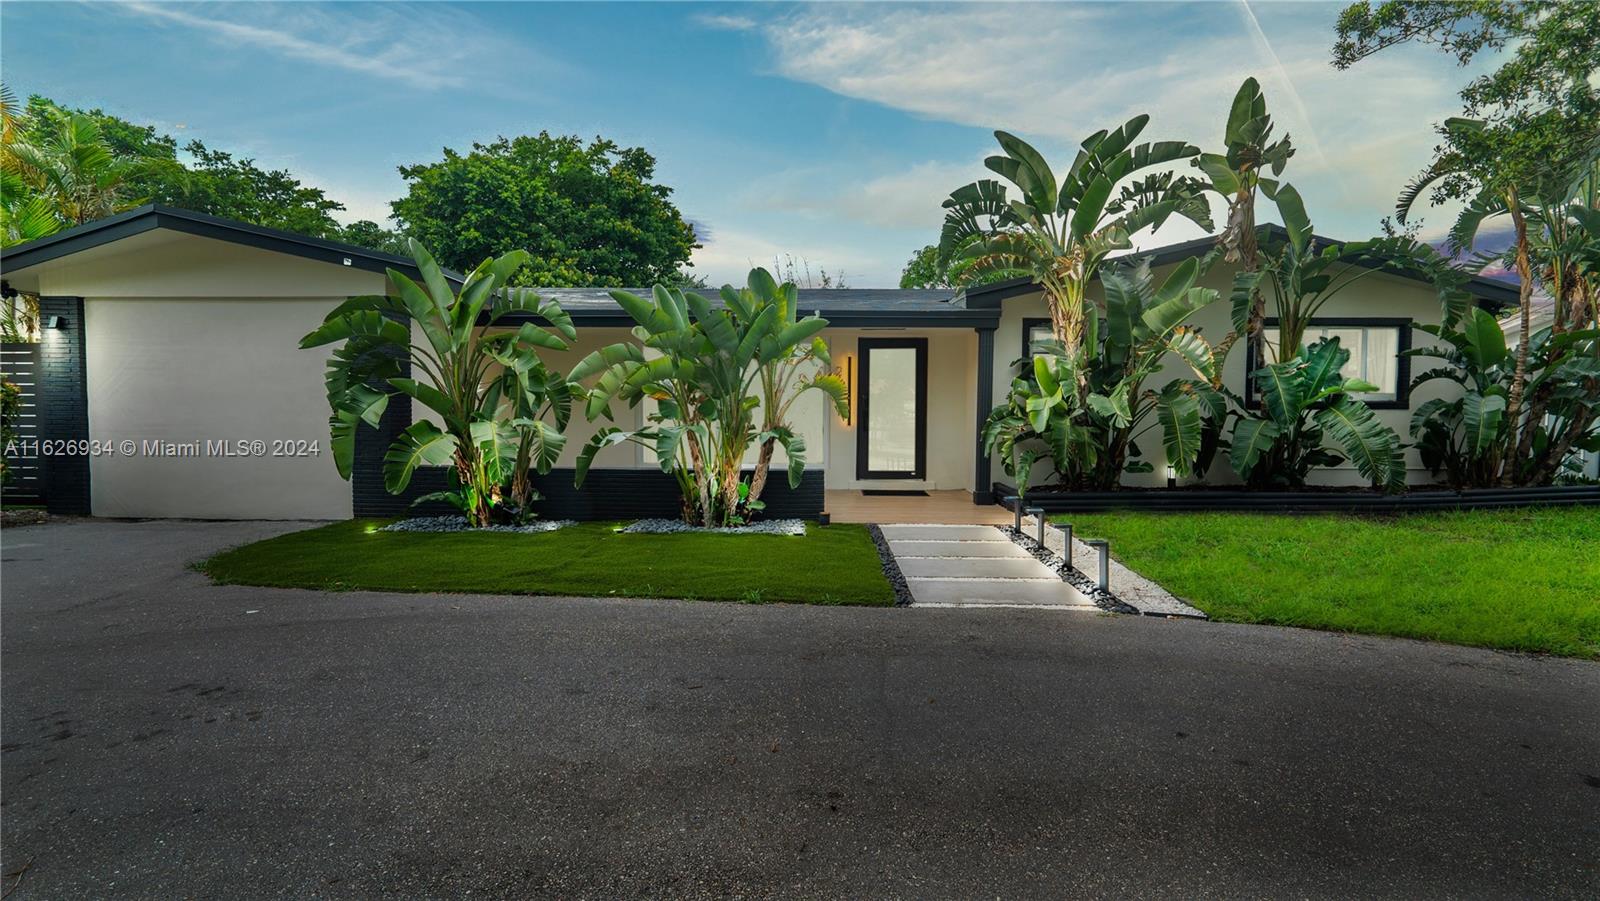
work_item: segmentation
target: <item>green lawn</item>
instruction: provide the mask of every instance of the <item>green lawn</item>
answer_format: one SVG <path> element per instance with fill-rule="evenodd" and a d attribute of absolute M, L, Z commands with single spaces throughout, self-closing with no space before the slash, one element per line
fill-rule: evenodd
<path fill-rule="evenodd" d="M 542 534 L 480 533 L 410 533 L 377 531 L 384 521 L 356 520 L 284 535 L 220 553 L 197 566 L 219 583 L 319 589 L 647 597 L 853 605 L 893 605 L 895 598 L 869 533 L 863 525 L 812 526 L 806 536 L 678 534 L 656 535 L 621 534 L 612 523 L 586 523 Z"/>
<path fill-rule="evenodd" d="M 1079 537 L 1109 538 L 1114 556 L 1219 620 L 1411 637 L 1477 646 L 1600 659 L 1600 509 L 1553 508 L 1417 514 L 1391 517 L 1209 513 L 1116 513 L 1054 517 L 1072 521 Z"/>

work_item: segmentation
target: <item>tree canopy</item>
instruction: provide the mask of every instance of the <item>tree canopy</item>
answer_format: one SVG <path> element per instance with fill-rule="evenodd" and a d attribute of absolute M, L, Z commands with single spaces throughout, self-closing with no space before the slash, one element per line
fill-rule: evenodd
<path fill-rule="evenodd" d="M 1481 191 L 1534 182 L 1593 153 L 1600 126 L 1600 4 L 1524 2 L 1517 0 L 1467 0 L 1451 3 L 1399 0 L 1374 3 L 1364 0 L 1346 7 L 1338 18 L 1333 64 L 1341 70 L 1389 47 L 1411 42 L 1434 45 L 1465 67 L 1484 53 L 1504 53 L 1504 61 L 1495 69 L 1472 79 L 1460 92 L 1465 117 L 1477 121 L 1468 129 L 1445 123 L 1440 128 L 1441 141 L 1427 179 L 1436 202 L 1471 197 Z"/>
<path fill-rule="evenodd" d="M 915 251 L 902 270 L 899 287 L 903 289 L 927 289 L 969 287 L 1001 281 L 1006 277 L 1001 274 L 984 272 L 978 273 L 963 272 L 959 266 L 946 265 L 940 258 L 938 244 L 929 244 Z"/>
<path fill-rule="evenodd" d="M 670 200 L 671 189 L 655 181 L 656 158 L 640 147 L 626 148 L 607 140 L 537 134 L 476 145 L 465 155 L 446 148 L 442 161 L 400 167 L 408 193 L 391 205 L 400 229 L 364 219 L 344 226 L 336 216 L 347 208 L 321 188 L 307 184 L 285 169 L 264 169 L 254 160 L 194 139 L 182 142 L 152 126 L 138 124 L 100 109 L 79 110 L 35 94 L 21 110 L 7 106 L 8 144 L 24 139 L 46 146 L 47 125 L 60 131 L 77 119 L 76 136 L 95 145 L 101 170 L 118 172 L 115 190 L 99 191 L 89 219 L 140 203 L 155 202 L 305 235 L 342 241 L 377 250 L 405 254 L 408 235 L 436 249 L 441 264 L 464 271 L 481 259 L 517 249 L 528 250 L 533 262 L 517 276 L 518 283 L 554 286 L 622 286 L 695 281 L 684 269 L 697 242 L 693 229 Z M 8 195 L 7 231 L 12 241 L 29 240 L 81 221 L 83 216 L 30 211 Z"/>
<path fill-rule="evenodd" d="M 696 245 L 694 230 L 670 201 L 671 188 L 655 182 L 655 158 L 642 148 L 625 148 L 599 137 L 591 141 L 542 133 L 476 145 L 465 155 L 448 148 L 438 162 L 399 167 L 409 185 L 407 195 L 390 205 L 403 230 L 434 250 L 442 264 L 458 269 L 492 254 L 515 249 L 528 250 L 533 260 L 518 276 L 518 283 L 549 286 L 631 286 L 676 282 Z"/>

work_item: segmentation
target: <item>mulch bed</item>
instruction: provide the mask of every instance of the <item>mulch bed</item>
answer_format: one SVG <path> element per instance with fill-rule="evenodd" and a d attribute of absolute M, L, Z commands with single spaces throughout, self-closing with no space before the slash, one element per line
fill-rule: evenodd
<path fill-rule="evenodd" d="M 867 527 L 879 554 L 884 574 L 894 591 L 896 598 L 895 607 L 910 606 L 912 599 L 906 579 L 900 569 L 888 542 L 878 525 L 870 523 Z"/>

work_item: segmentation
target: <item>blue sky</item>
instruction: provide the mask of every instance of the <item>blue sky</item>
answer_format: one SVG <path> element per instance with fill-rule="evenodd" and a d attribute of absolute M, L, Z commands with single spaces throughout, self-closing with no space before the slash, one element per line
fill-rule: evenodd
<path fill-rule="evenodd" d="M 346 218 L 383 218 L 404 187 L 395 166 L 439 159 L 441 148 L 544 129 L 645 146 L 659 159 L 658 175 L 704 236 L 695 267 L 718 285 L 786 253 L 838 273 L 856 287 L 893 285 L 908 255 L 937 236 L 941 200 L 953 188 L 982 175 L 995 127 L 1018 132 L 1063 165 L 1079 138 L 1141 111 L 1153 115 L 1146 136 L 1217 146 L 1230 96 L 1246 74 L 1260 78 L 1279 123 L 1301 149 L 1287 174 L 1305 196 L 1319 232 L 1344 239 L 1370 236 L 1404 182 L 1427 162 L 1434 140 L 1431 125 L 1458 111 L 1456 92 L 1471 75 L 1428 47 L 1399 47 L 1344 73 L 1327 63 L 1339 4 L 1254 2 L 994 4 L 386 3 L 8 3 L 0 8 L 0 75 L 18 94 L 41 93 L 68 104 L 103 109 L 292 171 L 350 207 Z M 1196 236 L 1198 230 L 1176 225 L 1139 240 L 1145 247 Z M 1430 215 L 1425 237 L 1449 220 L 1441 211 Z"/>

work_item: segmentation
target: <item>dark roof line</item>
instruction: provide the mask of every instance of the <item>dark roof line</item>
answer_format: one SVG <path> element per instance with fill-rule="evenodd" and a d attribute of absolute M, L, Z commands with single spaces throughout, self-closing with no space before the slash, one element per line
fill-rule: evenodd
<path fill-rule="evenodd" d="M 1148 259 L 1153 268 L 1206 254 L 1215 246 L 1216 236 L 1209 236 L 1116 257 L 1116 261 Z M 997 307 L 1005 298 L 1034 293 L 1038 288 L 1029 277 L 1022 277 L 967 289 L 964 293 L 967 305 L 973 308 Z M 1467 286 L 1468 292 L 1478 299 L 1499 306 L 1517 304 L 1520 298 L 1518 285 L 1482 276 L 1471 276 Z M 1427 281 L 1421 273 L 1408 270 L 1383 270 L 1398 276 L 1418 281 Z M 1269 223 L 1261 226 L 1277 237 L 1287 237 L 1287 231 L 1280 225 Z M 1343 243 L 1327 237 L 1312 235 L 1313 244 L 1318 247 Z M 1366 265 L 1353 260 L 1352 265 Z"/>
<path fill-rule="evenodd" d="M 165 229 L 377 273 L 392 268 L 414 277 L 420 277 L 414 262 L 407 258 L 336 241 L 321 239 L 158 204 L 148 204 L 79 226 L 34 241 L 0 250 L 0 269 L 11 273 L 153 230 Z M 802 292 L 803 310 L 817 309 L 839 327 L 994 327 L 999 310 L 968 310 L 958 303 L 955 291 L 903 291 L 896 289 L 834 289 Z M 542 289 L 553 296 L 574 295 L 571 313 L 578 324 L 597 326 L 632 326 L 632 320 L 600 289 Z M 463 275 L 446 269 L 445 275 L 458 284 Z M 716 297 L 715 291 L 707 289 L 707 296 Z"/>
<path fill-rule="evenodd" d="M 417 276 L 417 267 L 410 259 L 341 242 L 320 239 L 160 204 L 148 204 L 33 241 L 0 250 L 0 268 L 11 273 L 158 228 L 165 229 L 378 273 L 391 268 Z M 830 289 L 801 292 L 830 297 L 830 305 L 822 310 L 844 318 L 869 315 L 875 320 L 887 317 L 931 316 L 956 321 L 975 317 L 953 315 L 958 312 L 990 316 L 1005 298 L 1032 293 L 1037 289 L 1029 278 L 1019 278 L 945 295 L 935 292 L 888 289 Z M 1205 237 L 1132 254 L 1117 259 L 1148 259 L 1153 266 L 1161 266 L 1210 251 L 1216 239 Z M 1520 299 L 1517 285 L 1476 275 L 1467 283 L 1470 294 L 1497 307 L 1514 304 Z M 1421 273 L 1391 270 L 1396 275 L 1422 281 Z M 464 276 L 447 269 L 444 274 L 458 284 Z M 1280 235 L 1287 234 L 1281 226 L 1270 224 L 1264 227 Z M 1337 243 L 1330 239 L 1314 235 L 1317 244 Z"/>
<path fill-rule="evenodd" d="M 802 313 L 822 308 L 840 311 L 849 310 L 946 312 L 965 308 L 956 302 L 957 292 L 953 289 L 812 288 L 798 288 L 798 308 Z M 611 290 L 620 290 L 649 298 L 650 288 L 560 287 L 533 287 L 541 297 L 559 301 L 568 312 L 580 309 L 617 310 L 617 305 L 610 295 Z M 720 288 L 709 287 L 684 289 L 705 296 L 714 306 L 721 306 Z"/>
<path fill-rule="evenodd" d="M 342 242 L 321 239 L 164 205 L 152 203 L 68 229 L 40 239 L 0 250 L 0 264 L 9 272 L 23 269 L 149 231 L 161 228 L 377 273 L 393 268 L 409 274 L 417 274 L 417 266 L 409 258 L 373 250 Z M 459 283 L 463 276 L 446 270 L 446 276 Z"/>

